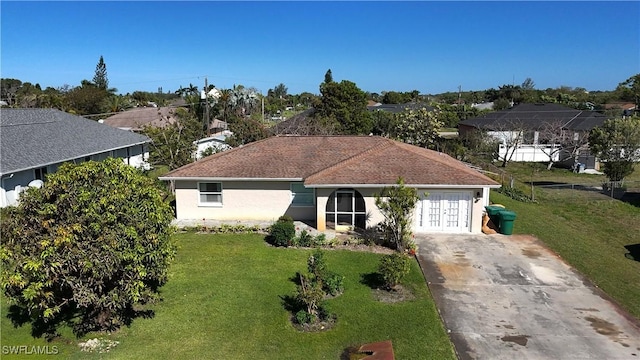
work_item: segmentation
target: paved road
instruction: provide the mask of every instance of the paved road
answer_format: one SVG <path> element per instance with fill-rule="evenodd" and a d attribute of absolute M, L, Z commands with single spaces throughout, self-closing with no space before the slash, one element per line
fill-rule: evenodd
<path fill-rule="evenodd" d="M 460 359 L 640 359 L 640 322 L 613 304 L 606 295 L 565 263 L 532 236 L 483 235 L 421 235 L 416 237 L 419 248 L 418 258 L 437 305 Z"/>

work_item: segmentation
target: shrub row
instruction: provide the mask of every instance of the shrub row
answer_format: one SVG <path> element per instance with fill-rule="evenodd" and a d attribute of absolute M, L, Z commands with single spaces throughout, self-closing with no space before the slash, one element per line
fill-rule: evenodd
<path fill-rule="evenodd" d="M 537 201 L 532 200 L 530 196 L 526 195 L 523 191 L 514 187 L 502 186 L 501 188 L 497 189 L 497 192 L 505 195 L 517 201 L 528 203 L 534 203 Z"/>
<path fill-rule="evenodd" d="M 239 224 L 235 225 L 221 224 L 222 225 L 210 226 L 201 225 L 193 226 L 186 226 L 182 228 L 182 231 L 187 232 L 201 232 L 217 234 L 232 234 L 255 233 L 267 233 L 270 231 L 270 227 L 265 227 L 257 225 L 250 226 L 246 225 Z"/>

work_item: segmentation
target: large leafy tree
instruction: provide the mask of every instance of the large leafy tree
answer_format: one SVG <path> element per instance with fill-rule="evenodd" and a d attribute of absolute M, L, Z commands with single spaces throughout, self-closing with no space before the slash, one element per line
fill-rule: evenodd
<path fill-rule="evenodd" d="M 640 73 L 632 76 L 623 82 L 620 83 L 616 89 L 616 91 L 622 99 L 634 102 L 637 109 L 640 108 Z"/>
<path fill-rule="evenodd" d="M 347 80 L 343 80 L 339 83 L 333 81 L 330 69 L 325 76 L 325 82 L 320 84 L 321 99 L 316 113 L 316 117 L 328 119 L 334 119 L 339 123 L 340 133 L 350 135 L 365 134 L 369 134 L 373 128 L 373 121 L 370 114 L 367 109 L 367 100 L 366 93 L 359 89 L 355 83 Z"/>
<path fill-rule="evenodd" d="M 11 106 L 15 104 L 18 91 L 22 85 L 22 81 L 16 79 L 6 78 L 2 78 L 0 81 L 0 100 L 7 102 L 8 105 Z"/>
<path fill-rule="evenodd" d="M 244 118 L 238 118 L 228 126 L 233 135 L 225 141 L 231 146 L 235 147 L 239 146 L 263 139 L 268 137 L 268 133 L 261 122 L 252 119 Z"/>
<path fill-rule="evenodd" d="M 3 241 L 0 250 L 2 290 L 12 305 L 8 313 L 18 326 L 30 322 L 34 336 L 55 335 L 60 325 L 67 324 L 79 335 L 92 331 L 113 331 L 122 325 L 129 324 L 140 311 L 151 311 L 143 306 L 159 299 L 159 289 L 167 280 L 167 269 L 175 255 L 175 247 L 170 237 L 171 231 L 172 209 L 163 199 L 163 191 L 138 170 L 125 164 L 120 159 L 108 159 L 102 162 L 87 162 L 77 165 L 69 163 L 62 165 L 56 173 L 49 175 L 42 188 L 31 188 L 22 194 L 18 206 L 5 209 L 1 220 Z"/>
<path fill-rule="evenodd" d="M 165 127 L 158 127 L 146 126 L 142 131 L 152 140 L 149 159 L 152 165 L 166 165 L 171 169 L 175 169 L 194 161 L 194 154 L 197 148 L 194 142 L 200 138 L 203 134 L 202 125 L 194 115 L 183 108 L 175 109 L 175 115 L 176 121 L 170 122 Z"/>
<path fill-rule="evenodd" d="M 640 117 L 636 116 L 626 119 L 619 118 L 607 120 L 601 127 L 594 128 L 589 135 L 589 145 L 592 153 L 598 157 L 600 161 L 604 162 L 604 172 L 611 181 L 619 182 L 632 173 L 634 169 L 634 163 L 640 160 Z"/>
<path fill-rule="evenodd" d="M 97 114 L 102 112 L 104 101 L 109 95 L 108 91 L 97 86 L 93 83 L 87 80 L 83 80 L 80 86 L 74 88 L 65 94 L 70 107 L 70 112 L 72 112 L 83 115 L 90 114 Z"/>
<path fill-rule="evenodd" d="M 396 114 L 392 122 L 391 130 L 389 135 L 394 138 L 403 142 L 414 145 L 427 148 L 433 148 L 439 136 L 439 132 L 442 127 L 442 122 L 438 120 L 438 115 L 434 112 L 424 108 L 416 110 L 409 110 Z"/>

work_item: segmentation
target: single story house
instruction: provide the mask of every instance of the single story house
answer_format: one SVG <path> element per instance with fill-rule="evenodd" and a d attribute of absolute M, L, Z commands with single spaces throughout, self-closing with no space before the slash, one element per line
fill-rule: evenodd
<path fill-rule="evenodd" d="M 0 109 L 0 207 L 16 204 L 21 191 L 28 186 L 41 184 L 47 174 L 55 172 L 62 163 L 69 162 L 78 163 L 91 160 L 102 160 L 108 157 L 122 158 L 125 163 L 138 167 L 145 166 L 148 158 L 147 144 L 151 141 L 148 137 L 128 131 L 117 129 L 91 120 L 54 109 Z"/>
<path fill-rule="evenodd" d="M 112 127 L 124 130 L 128 130 L 136 132 L 141 132 L 145 126 L 160 127 L 164 127 L 176 121 L 173 108 L 169 107 L 144 107 L 142 108 L 136 108 L 120 112 L 105 119 L 99 121 L 105 124 Z"/>
<path fill-rule="evenodd" d="M 566 160 L 572 164 L 578 162 L 591 169 L 596 168 L 597 164 L 595 157 L 590 154 L 586 140 L 589 132 L 594 128 L 602 125 L 608 117 L 601 113 L 595 111 L 574 109 L 563 105 L 552 103 L 539 103 L 533 104 L 525 103 L 516 105 L 508 109 L 493 112 L 480 116 L 461 121 L 458 126 L 460 136 L 479 130 L 498 140 L 497 158 L 502 161 L 506 156 L 508 161 L 525 162 L 556 162 Z M 553 136 L 550 141 L 548 131 L 559 131 L 563 134 Z M 575 159 L 571 156 L 574 151 L 577 155 Z M 559 142 L 560 137 L 565 139 L 564 143 Z"/>
<path fill-rule="evenodd" d="M 206 151 L 210 148 L 214 148 L 214 152 L 225 151 L 232 148 L 226 142 L 227 138 L 228 138 L 234 134 L 228 130 L 224 130 L 213 135 L 205 138 L 200 139 L 194 142 L 196 146 L 196 151 L 193 157 L 197 160 L 203 158 L 202 153 Z"/>
<path fill-rule="evenodd" d="M 137 132 L 142 132 L 145 126 L 156 127 L 162 128 L 177 121 L 175 114 L 175 107 L 146 107 L 142 108 L 136 108 L 121 112 L 99 121 L 100 122 L 115 128 Z M 227 123 L 218 119 L 212 119 L 209 125 L 209 132 L 213 134 L 226 130 L 228 126 Z"/>
<path fill-rule="evenodd" d="M 403 178 L 406 185 L 417 189 L 420 199 L 414 212 L 413 230 L 419 232 L 481 233 L 483 209 L 489 202 L 489 189 L 501 186 L 488 177 L 445 154 L 377 136 L 275 136 L 219 153 L 172 171 L 159 179 L 173 182 L 176 199 L 176 216 L 178 220 L 212 219 L 223 221 L 274 221 L 282 215 L 291 216 L 294 220 L 305 221 L 320 231 L 372 227 L 384 219 L 375 203 L 375 196 L 383 187 L 394 186 L 399 177 Z"/>
<path fill-rule="evenodd" d="M 424 103 L 420 103 L 410 102 L 412 103 L 396 104 L 369 103 L 366 108 L 370 111 L 381 111 L 388 112 L 394 114 L 405 112 L 407 110 L 419 110 L 423 108 L 427 109 L 429 111 L 435 110 L 435 108 Z"/>

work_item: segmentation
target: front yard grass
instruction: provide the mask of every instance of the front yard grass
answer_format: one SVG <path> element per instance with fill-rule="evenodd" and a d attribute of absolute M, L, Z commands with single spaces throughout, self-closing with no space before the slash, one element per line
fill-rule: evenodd
<path fill-rule="evenodd" d="M 455 359 L 453 348 L 441 322 L 417 262 L 413 261 L 411 271 L 403 283 L 417 295 L 414 300 L 393 304 L 383 303 L 373 300 L 371 288 L 362 281 L 364 275 L 375 273 L 381 255 L 370 253 L 341 250 L 326 250 L 327 266 L 333 271 L 345 276 L 345 290 L 342 295 L 326 302 L 326 308 L 338 317 L 337 323 L 332 330 L 316 333 L 305 333 L 295 330 L 289 320 L 290 315 L 283 306 L 283 297 L 295 295 L 295 285 L 291 280 L 298 271 L 306 271 L 306 262 L 311 249 L 275 248 L 267 245 L 261 235 L 219 235 L 186 233 L 176 235 L 179 246 L 177 259 L 170 269 L 170 280 L 162 289 L 163 301 L 154 307 L 155 317 L 147 319 L 136 318 L 131 326 L 110 335 L 89 333 L 85 338 L 101 337 L 121 342 L 107 354 L 90 354 L 80 352 L 77 346 L 78 340 L 66 334 L 64 339 L 49 343 L 29 337 L 30 325 L 15 329 L 6 317 L 6 302 L 3 298 L 2 325 L 2 345 L 57 345 L 66 358 L 158 359 L 195 359 L 204 358 L 227 359 L 338 359 L 346 348 L 363 343 L 392 340 L 397 359 Z"/>
<path fill-rule="evenodd" d="M 640 319 L 640 262 L 626 257 L 628 250 L 623 246 L 640 243 L 640 208 L 596 192 L 564 189 L 560 190 L 543 189 L 537 188 L 536 194 L 537 203 L 522 203 L 495 192 L 491 191 L 491 201 L 504 205 L 518 214 L 514 224 L 514 233 L 533 234 L 563 258 L 567 262 L 589 278 L 599 287 L 611 296 L 634 316 Z"/>

